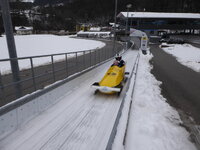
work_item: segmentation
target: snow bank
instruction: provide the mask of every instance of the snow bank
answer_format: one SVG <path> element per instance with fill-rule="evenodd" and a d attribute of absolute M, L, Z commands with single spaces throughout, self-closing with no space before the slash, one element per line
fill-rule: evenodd
<path fill-rule="evenodd" d="M 147 56 L 141 55 L 139 65 L 136 81 L 135 89 L 133 99 L 132 107 L 130 115 L 130 120 L 128 126 L 125 148 L 126 150 L 130 150 L 134 149 L 139 150 L 148 150 L 152 149 L 161 150 L 196 150 L 195 146 L 190 142 L 189 137 L 189 133 L 182 127 L 179 125 L 182 123 L 178 114 L 166 101 L 161 94 L 159 85 L 162 84 L 156 80 L 154 76 L 150 72 L 152 67 L 150 66 L 149 61 L 151 58 L 151 56 Z"/>
<path fill-rule="evenodd" d="M 197 72 L 200 72 L 200 49 L 192 46 L 193 45 L 188 44 L 178 45 L 180 44 L 176 44 L 172 47 L 162 48 L 164 51 L 168 53 L 174 55 L 172 56 L 176 57 L 177 61 L 181 63 L 181 64 L 186 66 L 192 69 Z"/>
<path fill-rule="evenodd" d="M 70 52 L 83 51 L 93 49 L 101 48 L 105 46 L 106 45 L 102 42 L 89 40 L 79 39 L 69 38 L 69 36 L 65 36 L 45 35 L 25 35 L 21 36 L 15 36 L 15 40 L 17 52 L 18 57 L 23 57 L 40 55 L 44 55 L 60 53 L 66 53 Z M 0 38 L 0 45 L 1 45 L 0 49 L 1 55 L 0 54 L 0 59 L 4 59 L 9 58 L 6 40 L 5 36 L 1 37 Z M 0 62 L 0 71 L 4 73 L 9 71 L 10 70 L 10 66 L 9 62 L 3 62 L 5 63 Z M 38 59 L 34 59 L 34 66 L 37 66 L 45 63 L 49 63 L 50 62 L 50 58 L 42 58 Z M 19 61 L 20 69 L 29 68 L 30 66 L 30 62 L 28 61 Z M 66 58 L 63 56 L 57 56 L 55 59 L 57 60 Z"/>

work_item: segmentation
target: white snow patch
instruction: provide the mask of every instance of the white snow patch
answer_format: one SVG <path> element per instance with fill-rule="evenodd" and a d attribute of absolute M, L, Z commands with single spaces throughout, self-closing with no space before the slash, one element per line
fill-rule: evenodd
<path fill-rule="evenodd" d="M 15 36 L 15 41 L 17 53 L 18 57 L 24 57 L 40 55 L 44 55 L 60 53 L 64 53 L 89 50 L 101 48 L 105 46 L 105 43 L 98 41 L 91 40 L 77 39 L 71 38 L 68 36 L 43 35 L 42 35 L 23 35 L 19 36 Z M 0 45 L 1 45 L 0 49 L 1 55 L 0 54 L 0 59 L 4 59 L 9 58 L 8 50 L 5 36 L 1 37 L 0 38 Z M 38 58 L 33 60 L 34 66 L 37 66 L 43 64 L 52 62 L 50 57 L 44 57 L 42 58 Z M 7 73 L 11 70 L 9 62 L 0 62 L 0 69 L 2 73 Z M 20 60 L 19 63 L 20 69 L 30 68 L 30 61 L 28 60 Z M 56 56 L 55 59 L 57 61 L 61 59 L 65 59 L 64 55 L 60 56 Z"/>
<path fill-rule="evenodd" d="M 176 57 L 177 61 L 181 63 L 181 64 L 186 66 L 192 69 L 197 72 L 200 72 L 200 49 L 193 46 L 189 44 L 185 44 L 181 45 L 179 44 L 175 44 L 174 47 L 161 48 L 164 50 L 164 51 L 168 53 L 174 55 L 172 56 Z"/>
<path fill-rule="evenodd" d="M 159 86 L 161 83 L 155 79 L 155 78 L 150 72 L 152 68 L 149 63 L 151 56 L 147 56 L 141 55 L 139 65 L 136 81 L 136 84 L 134 93 L 132 106 L 128 128 L 125 146 L 125 150 L 130 150 L 134 149 L 139 150 L 148 150 L 152 149 L 161 150 L 196 150 L 195 146 L 189 139 L 189 133 L 182 127 L 179 125 L 182 123 L 178 114 L 166 101 L 166 99 L 161 95 L 161 91 Z"/>

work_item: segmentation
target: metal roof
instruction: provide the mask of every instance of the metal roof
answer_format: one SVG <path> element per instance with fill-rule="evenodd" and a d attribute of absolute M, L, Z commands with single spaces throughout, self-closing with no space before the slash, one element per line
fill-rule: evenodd
<path fill-rule="evenodd" d="M 200 19 L 200 13 L 172 13 L 156 12 L 128 12 L 128 17 L 131 18 L 173 18 L 188 19 Z M 127 12 L 120 12 L 117 17 L 122 17 L 127 18 Z"/>

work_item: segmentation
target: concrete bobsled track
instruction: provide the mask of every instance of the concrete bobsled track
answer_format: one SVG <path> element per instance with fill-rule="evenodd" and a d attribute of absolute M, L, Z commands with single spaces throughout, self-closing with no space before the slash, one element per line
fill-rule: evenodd
<path fill-rule="evenodd" d="M 0 116 L 1 123 L 0 128 L 0 149 L 7 150 L 34 150 L 38 149 L 55 150 L 61 149 L 66 150 L 105 150 L 113 128 L 122 100 L 125 95 L 125 86 L 119 98 L 117 95 L 108 95 L 100 94 L 94 95 L 94 89 L 90 88 L 94 82 L 98 82 L 103 76 L 114 60 L 112 60 L 78 77 L 35 99 L 19 107 Z M 138 51 L 134 50 L 129 50 L 124 54 L 123 59 L 127 62 L 126 71 L 131 72 L 137 57 Z M 51 106 L 48 104 L 51 103 Z"/>

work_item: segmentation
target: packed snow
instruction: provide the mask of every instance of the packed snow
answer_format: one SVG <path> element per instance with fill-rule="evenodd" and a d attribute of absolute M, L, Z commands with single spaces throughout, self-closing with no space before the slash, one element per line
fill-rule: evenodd
<path fill-rule="evenodd" d="M 46 55 L 51 54 L 64 53 L 89 50 L 101 48 L 105 46 L 105 43 L 99 41 L 89 40 L 70 38 L 70 36 L 66 36 L 46 35 L 22 35 L 18 36 L 15 36 L 15 41 L 17 53 L 18 57 L 24 57 L 40 55 Z M 0 38 L 0 45 L 1 45 L 0 49 L 1 55 L 0 54 L 0 59 L 4 59 L 9 58 L 6 40 L 5 36 L 1 37 Z M 35 59 L 33 60 L 34 66 L 37 66 L 42 64 L 49 63 L 51 59 L 50 57 L 45 57 L 43 58 Z M 1 73 L 6 73 L 10 71 L 10 66 L 9 62 L 0 62 L 0 69 Z M 20 69 L 30 68 L 30 61 L 28 60 L 24 61 L 20 60 L 19 63 Z M 55 58 L 56 60 L 63 59 L 66 57 L 63 55 L 61 56 L 56 56 Z"/>
<path fill-rule="evenodd" d="M 176 57 L 177 61 L 181 63 L 181 64 L 186 66 L 192 69 L 197 72 L 200 72 L 200 49 L 193 46 L 189 44 L 182 44 L 184 45 L 178 44 L 172 44 L 174 45 L 169 45 L 170 47 L 161 48 L 164 50 L 164 51 L 168 53 L 174 55 L 172 56 Z"/>
<path fill-rule="evenodd" d="M 161 95 L 160 82 L 156 80 L 154 76 L 150 72 L 152 68 L 149 63 L 149 60 L 153 57 L 150 55 L 145 56 L 140 53 L 140 58 L 138 70 L 136 80 L 134 92 L 133 99 L 128 126 L 127 133 L 125 140 L 123 138 L 118 137 L 118 136 L 122 136 L 121 130 L 123 130 L 123 127 L 126 122 L 126 116 L 122 116 L 120 121 L 121 125 L 118 129 L 117 139 L 114 144 L 113 147 L 114 150 L 134 150 L 132 149 L 141 150 L 177 150 L 196 150 L 196 148 L 192 142 L 190 141 L 189 134 L 186 129 L 181 126 L 182 122 L 176 110 L 175 110 L 167 103 L 165 98 Z M 126 101 L 130 101 L 130 93 L 133 89 L 133 86 L 130 87 Z M 124 108 L 128 110 L 130 102 L 128 102 L 127 105 L 125 104 Z M 131 82 L 135 82 L 133 77 Z M 125 145 L 123 146 L 123 141 L 125 141 Z M 128 114 L 126 110 L 126 115 Z"/>

